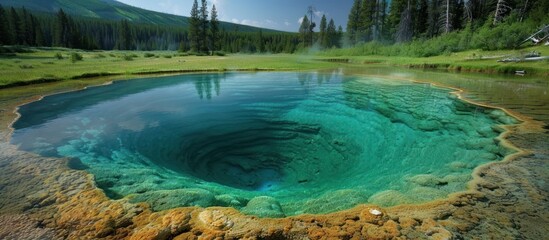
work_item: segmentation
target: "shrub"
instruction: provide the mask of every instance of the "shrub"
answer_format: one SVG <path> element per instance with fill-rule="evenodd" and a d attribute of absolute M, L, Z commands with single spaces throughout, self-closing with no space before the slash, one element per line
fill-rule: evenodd
<path fill-rule="evenodd" d="M 18 66 L 22 69 L 31 69 L 34 67 L 32 65 L 28 64 L 25 64 Z"/>
<path fill-rule="evenodd" d="M 155 56 L 156 55 L 152 53 L 148 53 L 148 52 L 144 54 L 145 59 L 146 58 L 150 58 Z"/>
<path fill-rule="evenodd" d="M 215 51 L 213 54 L 217 56 L 225 56 L 226 55 L 225 52 L 221 51 Z"/>
<path fill-rule="evenodd" d="M 134 57 L 132 56 L 134 55 L 123 55 L 122 58 L 127 61 L 132 61 Z"/>
<path fill-rule="evenodd" d="M 62 54 L 58 52 L 58 53 L 55 54 L 54 57 L 59 60 L 62 60 L 63 58 Z"/>
<path fill-rule="evenodd" d="M 168 59 L 173 57 L 170 55 L 165 55 L 162 57 L 167 58 L 168 58 Z"/>
<path fill-rule="evenodd" d="M 76 63 L 74 62 L 81 61 L 83 60 L 83 56 L 80 54 L 76 52 L 72 52 L 74 53 L 71 53 L 70 58 L 71 62 Z"/>

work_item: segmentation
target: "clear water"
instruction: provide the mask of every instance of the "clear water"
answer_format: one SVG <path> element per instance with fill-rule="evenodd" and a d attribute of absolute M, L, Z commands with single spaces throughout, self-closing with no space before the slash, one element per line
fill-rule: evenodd
<path fill-rule="evenodd" d="M 325 213 L 349 208 L 361 203 L 373 203 L 385 206 L 428 201 L 465 189 L 473 168 L 486 162 L 500 160 L 509 152 L 495 139 L 503 130 L 497 125 L 515 123 L 514 119 L 497 110 L 472 105 L 459 100 L 447 90 L 429 85 L 354 75 L 348 75 L 335 71 L 330 73 L 241 73 L 186 75 L 117 82 L 111 85 L 45 97 L 40 101 L 19 107 L 21 116 L 13 126 L 15 130 L 11 141 L 23 150 L 35 152 L 45 156 L 68 157 L 70 166 L 94 174 L 97 184 L 111 198 L 128 198 L 134 202 L 147 202 L 156 210 L 187 206 L 231 206 L 249 214 L 265 217 L 280 217 L 306 213 Z"/>

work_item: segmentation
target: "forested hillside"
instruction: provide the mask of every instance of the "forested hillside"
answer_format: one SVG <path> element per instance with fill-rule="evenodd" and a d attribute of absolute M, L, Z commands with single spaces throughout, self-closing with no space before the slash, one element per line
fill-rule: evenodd
<path fill-rule="evenodd" d="M 30 11 L 24 8 L 4 8 L 0 5 L 0 45 L 15 45 L 61 47 L 91 50 L 97 49 L 110 50 L 114 49 L 123 50 L 178 50 L 186 51 L 191 50 L 191 44 L 188 26 L 136 23 L 131 22 L 125 19 L 116 21 L 68 15 L 62 8 L 55 14 Z M 239 52 L 268 52 L 277 53 L 282 52 L 291 53 L 295 51 L 299 43 L 299 38 L 298 34 L 264 30 L 256 27 L 257 31 L 250 32 L 241 30 L 240 25 L 235 25 L 231 28 L 226 28 L 220 22 L 218 36 L 219 45 L 216 50 L 222 50 L 230 53 Z"/>
<path fill-rule="evenodd" d="M 55 14 L 62 8 L 67 15 L 85 17 L 94 19 L 111 20 L 127 20 L 132 23 L 148 24 L 155 25 L 169 25 L 188 28 L 189 21 L 188 17 L 156 12 L 135 7 L 113 0 L 0 0 L 0 4 L 6 8 L 10 7 L 21 8 L 26 8 L 27 11 L 48 13 Z M 260 28 L 249 26 L 224 22 L 220 22 L 221 27 L 227 29 L 232 29 L 237 28 L 241 32 L 257 32 Z M 261 29 L 267 32 L 276 32 L 278 31 L 267 29 Z"/>
<path fill-rule="evenodd" d="M 317 47 L 333 55 L 375 55 L 425 57 L 472 49 L 494 50 L 519 48 L 526 43 L 525 39 L 540 28 L 549 24 L 549 1 L 543 0 L 355 0 L 349 14 L 346 33 L 332 21 L 323 16 L 319 25 L 312 21 L 311 9 L 304 17 L 298 33 L 285 33 L 217 21 L 217 12 L 207 9 L 207 0 L 195 1 L 190 17 L 182 17 L 135 8 L 112 0 L 30 0 L 26 1 L 0 0 L 0 3 L 10 4 L 10 7 L 0 7 L 0 45 L 20 45 L 113 50 L 177 50 L 211 54 L 215 51 L 254 53 L 258 52 L 273 53 L 291 53 L 312 47 Z"/>

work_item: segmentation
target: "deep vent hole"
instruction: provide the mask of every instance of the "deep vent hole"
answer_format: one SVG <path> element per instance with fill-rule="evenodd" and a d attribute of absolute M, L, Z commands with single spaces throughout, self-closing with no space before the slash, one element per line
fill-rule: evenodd
<path fill-rule="evenodd" d="M 296 174 L 286 171 L 285 167 L 293 161 L 295 156 L 300 155 L 302 151 L 298 144 L 316 139 L 322 139 L 320 132 L 321 128 L 316 125 L 308 125 L 285 121 L 260 121 L 253 124 L 245 125 L 235 131 L 233 126 L 220 126 L 216 128 L 211 128 L 207 131 L 195 133 L 180 137 L 180 143 L 173 146 L 180 146 L 179 149 L 163 148 L 165 154 L 160 158 L 150 158 L 161 160 L 154 163 L 185 174 L 190 175 L 202 180 L 236 188 L 255 191 L 268 191 L 276 188 L 278 184 L 291 174 Z M 293 175 L 292 179 L 299 178 Z M 222 129 L 233 129 L 228 131 Z M 153 153 L 158 156 L 158 152 Z"/>

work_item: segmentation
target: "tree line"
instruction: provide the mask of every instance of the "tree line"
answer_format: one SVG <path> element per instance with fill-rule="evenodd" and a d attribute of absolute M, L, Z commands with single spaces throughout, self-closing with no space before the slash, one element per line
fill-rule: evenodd
<path fill-rule="evenodd" d="M 300 46 L 305 48 L 313 46 L 315 43 L 322 49 L 337 48 L 341 47 L 341 39 L 343 36 L 343 30 L 341 26 L 339 26 L 336 31 L 336 26 L 334 20 L 330 19 L 329 24 L 324 13 L 321 19 L 318 35 L 313 32 L 317 24 L 313 20 L 314 13 L 312 5 L 308 8 L 308 13 L 303 16 L 299 30 L 301 40 L 301 44 Z"/>
<path fill-rule="evenodd" d="M 387 0 L 355 0 L 348 16 L 348 21 L 346 39 L 350 45 L 374 41 L 389 43 L 400 43 L 415 40 L 428 39 L 452 32 L 463 30 L 468 27 L 472 29 L 487 28 L 493 28 L 502 23 L 508 21 L 522 22 L 528 20 L 532 21 L 534 25 L 540 25 L 547 24 L 549 9 L 549 1 L 545 0 L 461 0 L 392 0 L 388 6 Z"/>
<path fill-rule="evenodd" d="M 5 10 L 0 4 L 0 45 L 11 45 L 61 47 L 89 50 L 174 50 L 200 52 L 224 51 L 230 53 L 242 52 L 247 53 L 293 53 L 299 49 L 299 35 L 295 33 L 275 32 L 240 32 L 237 25 L 234 29 L 221 29 L 217 17 L 217 12 L 214 7 L 209 14 L 205 4 L 202 10 L 197 8 L 198 18 L 190 17 L 190 27 L 157 25 L 132 23 L 127 20 L 114 21 L 68 15 L 61 9 L 55 14 L 51 14 L 28 11 L 24 8 L 19 9 L 11 7 Z M 193 27 L 193 23 L 197 23 L 198 27 Z M 209 16 L 210 20 L 204 20 Z"/>

